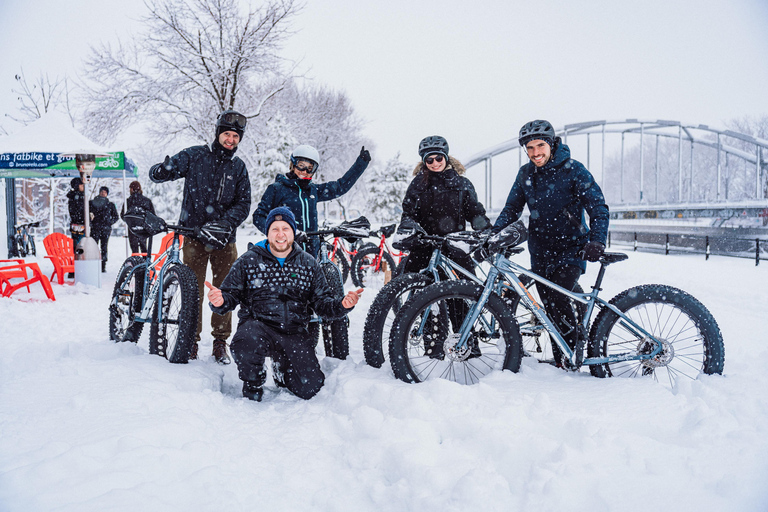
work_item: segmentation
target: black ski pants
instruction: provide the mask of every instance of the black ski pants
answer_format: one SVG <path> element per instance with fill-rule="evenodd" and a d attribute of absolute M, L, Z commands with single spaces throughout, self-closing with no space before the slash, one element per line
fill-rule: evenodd
<path fill-rule="evenodd" d="M 256 319 L 243 319 L 239 323 L 237 330 L 232 340 L 230 347 L 241 380 L 250 382 L 261 387 L 266 379 L 265 358 L 270 357 L 274 363 L 276 383 L 285 387 L 294 394 L 303 399 L 309 399 L 319 392 L 324 383 L 324 375 L 315 354 L 314 344 L 310 339 L 308 332 L 290 334 L 282 332 Z"/>
<path fill-rule="evenodd" d="M 537 286 L 544 308 L 565 340 L 571 348 L 575 347 L 579 330 L 577 326 L 577 317 L 571 299 L 551 288 L 538 284 Z M 564 265 L 557 268 L 544 277 L 556 284 L 568 290 L 573 291 L 582 272 L 580 268 L 572 265 Z M 557 355 L 560 351 L 553 342 L 553 352 Z"/>

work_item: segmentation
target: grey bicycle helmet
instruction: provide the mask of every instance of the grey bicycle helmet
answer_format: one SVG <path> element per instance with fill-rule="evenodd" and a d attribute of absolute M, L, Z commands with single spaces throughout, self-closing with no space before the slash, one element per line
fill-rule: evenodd
<path fill-rule="evenodd" d="M 418 151 L 422 160 L 427 156 L 431 154 L 443 154 L 447 160 L 449 152 L 449 146 L 446 139 L 441 136 L 430 136 L 421 140 Z"/>
<path fill-rule="evenodd" d="M 532 140 L 536 140 L 538 139 L 546 141 L 551 145 L 554 143 L 556 136 L 553 126 L 547 120 L 535 120 L 525 124 L 520 130 L 518 139 L 521 146 L 525 147 L 526 144 Z"/>

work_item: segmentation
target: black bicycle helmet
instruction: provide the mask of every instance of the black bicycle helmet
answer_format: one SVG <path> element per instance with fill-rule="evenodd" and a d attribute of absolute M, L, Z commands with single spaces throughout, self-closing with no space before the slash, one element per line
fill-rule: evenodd
<path fill-rule="evenodd" d="M 538 139 L 547 141 L 551 146 L 556 138 L 556 134 L 552 124 L 545 120 L 535 120 L 525 124 L 520 130 L 518 139 L 521 146 L 525 147 L 526 144 L 532 140 L 536 140 Z"/>
<path fill-rule="evenodd" d="M 422 160 L 427 156 L 431 154 L 436 154 L 436 153 L 444 155 L 447 160 L 449 152 L 449 146 L 446 139 L 441 136 L 430 136 L 421 140 L 418 151 Z"/>
<path fill-rule="evenodd" d="M 243 115 L 233 110 L 224 110 L 218 117 L 216 123 L 216 138 L 222 133 L 226 131 L 233 131 L 237 133 L 242 140 L 247 123 L 247 118 Z"/>

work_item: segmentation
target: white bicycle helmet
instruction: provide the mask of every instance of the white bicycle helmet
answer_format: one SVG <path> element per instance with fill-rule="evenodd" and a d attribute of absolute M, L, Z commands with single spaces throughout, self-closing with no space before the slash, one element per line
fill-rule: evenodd
<path fill-rule="evenodd" d="M 314 167 L 313 171 L 316 172 L 319 167 L 319 163 L 320 157 L 318 151 L 314 147 L 307 145 L 300 145 L 293 149 L 290 159 L 293 165 L 297 165 L 298 159 L 303 159 L 311 161 L 313 163 Z"/>

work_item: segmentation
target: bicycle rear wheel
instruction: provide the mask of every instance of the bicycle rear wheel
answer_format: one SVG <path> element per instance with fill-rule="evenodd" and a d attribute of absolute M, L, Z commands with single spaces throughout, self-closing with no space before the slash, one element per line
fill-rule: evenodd
<path fill-rule="evenodd" d="M 117 276 L 109 309 L 110 314 L 109 325 L 110 339 L 115 342 L 122 342 L 127 341 L 138 342 L 145 323 L 135 321 L 136 315 L 140 313 L 142 306 L 143 289 L 146 269 L 145 267 L 136 268 L 144 262 L 144 258 L 136 256 L 131 256 L 124 262 Z"/>
<path fill-rule="evenodd" d="M 164 356 L 170 363 L 187 363 L 196 334 L 199 296 L 196 276 L 190 268 L 182 264 L 172 264 L 165 269 L 162 287 L 161 320 L 157 306 L 153 312 L 153 319 L 150 331 L 150 353 Z"/>
<path fill-rule="evenodd" d="M 371 285 L 375 282 L 380 282 L 383 286 L 384 266 L 385 262 L 388 270 L 395 272 L 396 266 L 392 257 L 388 252 L 384 251 L 380 262 L 376 266 L 379 247 L 367 247 L 358 251 L 351 263 L 351 274 L 353 283 L 357 286 L 362 288 Z"/>
<path fill-rule="evenodd" d="M 464 384 L 474 384 L 495 370 L 508 370 L 516 372 L 520 369 L 522 350 L 519 329 L 511 312 L 498 295 L 491 294 L 475 323 L 471 327 L 471 335 L 465 347 L 457 347 L 461 332 L 455 318 L 448 319 L 450 312 L 459 310 L 463 307 L 467 311 L 478 302 L 484 288 L 476 284 L 462 281 L 449 281 L 434 284 L 415 295 L 402 307 L 396 318 L 390 337 L 390 362 L 396 377 L 406 382 L 422 382 L 430 379 L 441 378 Z"/>
<path fill-rule="evenodd" d="M 349 354 L 348 325 L 348 320 L 345 316 L 344 318 L 333 320 L 327 320 L 323 319 L 322 328 L 324 343 L 326 351 L 326 355 L 340 359 L 346 359 Z M 327 281 L 332 290 L 334 296 L 341 299 L 344 295 L 343 285 L 340 280 L 340 271 L 334 264 L 326 263 L 321 265 Z"/>
<path fill-rule="evenodd" d="M 679 378 L 696 379 L 700 373 L 711 374 L 722 373 L 724 362 L 724 346 L 722 336 L 716 321 L 706 307 L 692 296 L 681 290 L 666 285 L 644 285 L 625 290 L 610 301 L 621 311 L 662 343 L 662 351 L 651 359 L 637 360 L 590 366 L 591 373 L 597 377 L 649 377 L 669 387 L 674 387 Z M 588 349 L 588 357 L 602 357 L 617 354 L 649 354 L 657 346 L 654 342 L 644 337 L 608 308 L 604 308 L 597 316 L 590 333 Z"/>

